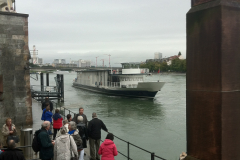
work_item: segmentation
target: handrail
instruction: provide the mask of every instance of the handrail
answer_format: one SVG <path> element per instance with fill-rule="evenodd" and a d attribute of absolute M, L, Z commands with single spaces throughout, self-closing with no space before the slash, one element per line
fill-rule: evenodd
<path fill-rule="evenodd" d="M 33 147 L 30 145 L 26 145 L 28 146 L 20 146 L 15 148 L 24 148 Z M 1 150 L 7 150 L 9 148 L 1 148 Z"/>
<path fill-rule="evenodd" d="M 155 155 L 155 153 L 153 152 L 151 152 L 138 146 L 123 139 L 118 137 L 118 136 L 115 135 L 113 136 L 120 140 L 126 143 L 127 143 L 128 147 L 128 155 L 125 155 L 119 151 L 117 152 L 119 153 L 123 156 L 127 158 L 129 159 L 127 160 L 132 160 L 129 156 L 129 150 L 130 152 L 129 147 L 129 145 L 131 145 L 137 148 L 150 154 L 151 154 L 151 160 L 154 160 L 155 157 L 162 160 L 167 160 L 159 156 Z M 64 110 L 64 115 L 63 115 L 65 119 L 65 110 L 69 111 L 69 113 L 73 113 L 75 117 L 75 115 L 77 114 L 68 109 L 64 107 L 63 108 L 60 104 L 60 111 L 62 107 Z M 58 103 L 57 103 L 53 101 L 52 101 L 55 105 L 56 103 L 56 108 L 58 107 Z M 101 141 L 103 142 L 102 139 Z M 107 133 L 109 133 L 108 131 Z"/>

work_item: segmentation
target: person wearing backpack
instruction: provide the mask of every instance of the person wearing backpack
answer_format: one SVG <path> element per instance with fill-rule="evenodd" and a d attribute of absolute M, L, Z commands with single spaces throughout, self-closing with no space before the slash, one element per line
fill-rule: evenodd
<path fill-rule="evenodd" d="M 49 133 L 48 135 L 48 131 L 50 128 L 50 122 L 48 121 L 44 121 L 42 124 L 41 132 L 38 135 L 38 140 L 40 143 L 40 155 L 39 153 L 40 159 L 45 160 L 51 160 L 53 157 L 53 148 L 55 144 L 55 142 L 50 140 Z"/>
<path fill-rule="evenodd" d="M 57 109 L 56 108 L 55 113 L 53 116 L 53 128 L 54 130 L 53 139 L 55 139 L 57 133 L 62 126 L 62 121 L 63 119 L 59 113 L 59 110 Z"/>
<path fill-rule="evenodd" d="M 39 133 L 43 130 L 40 129 L 36 131 L 35 132 L 34 137 L 32 143 L 32 148 L 35 153 L 39 152 L 41 147 L 40 140 L 39 142 L 38 137 Z"/>
<path fill-rule="evenodd" d="M 83 148 L 80 152 L 80 155 L 79 160 L 83 160 L 84 154 L 84 148 L 88 148 L 87 147 L 87 142 L 88 138 L 87 131 L 85 124 L 83 121 L 83 117 L 82 116 L 78 116 L 77 120 L 78 120 L 77 128 L 79 131 L 79 135 L 81 136 L 82 142 L 82 148 Z"/>
<path fill-rule="evenodd" d="M 114 156 L 117 156 L 118 154 L 118 152 L 116 146 L 113 141 L 114 137 L 115 136 L 111 133 L 108 133 L 107 137 L 106 138 L 102 144 L 101 145 L 98 152 L 99 155 L 102 155 L 101 160 L 114 160 Z"/>

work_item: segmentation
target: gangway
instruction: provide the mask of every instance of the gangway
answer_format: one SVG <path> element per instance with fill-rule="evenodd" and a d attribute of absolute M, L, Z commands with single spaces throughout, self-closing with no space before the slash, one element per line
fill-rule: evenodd
<path fill-rule="evenodd" d="M 56 75 L 58 76 L 54 77 L 56 84 L 56 86 L 49 86 L 49 73 L 46 73 L 46 86 L 44 86 L 44 80 L 43 73 L 40 73 L 40 85 L 31 85 L 31 92 L 32 98 L 36 99 L 38 101 L 44 101 L 44 97 L 49 97 L 50 100 L 52 100 L 56 99 L 62 101 L 64 101 L 64 78 L 63 74 L 58 74 Z"/>

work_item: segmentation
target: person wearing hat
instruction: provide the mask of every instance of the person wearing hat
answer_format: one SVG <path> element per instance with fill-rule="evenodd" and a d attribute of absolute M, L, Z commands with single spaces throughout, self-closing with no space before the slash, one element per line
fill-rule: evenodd
<path fill-rule="evenodd" d="M 77 128 L 79 132 L 80 137 L 81 135 L 82 143 L 82 150 L 80 151 L 80 155 L 79 160 L 83 160 L 84 154 L 84 148 L 87 148 L 87 142 L 88 138 L 87 131 L 85 124 L 83 122 L 83 118 L 82 116 L 78 116 L 77 120 L 78 120 Z"/>

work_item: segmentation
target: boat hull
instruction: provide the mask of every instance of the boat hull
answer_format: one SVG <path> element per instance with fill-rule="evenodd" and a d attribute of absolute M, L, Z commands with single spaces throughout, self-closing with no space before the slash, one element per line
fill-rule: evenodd
<path fill-rule="evenodd" d="M 104 94 L 116 96 L 130 97 L 137 98 L 146 98 L 153 99 L 157 93 L 158 91 L 147 90 L 143 88 L 113 88 L 101 87 L 89 86 L 76 83 L 73 83 L 73 87 L 74 87 L 90 91 L 102 94 Z"/>

